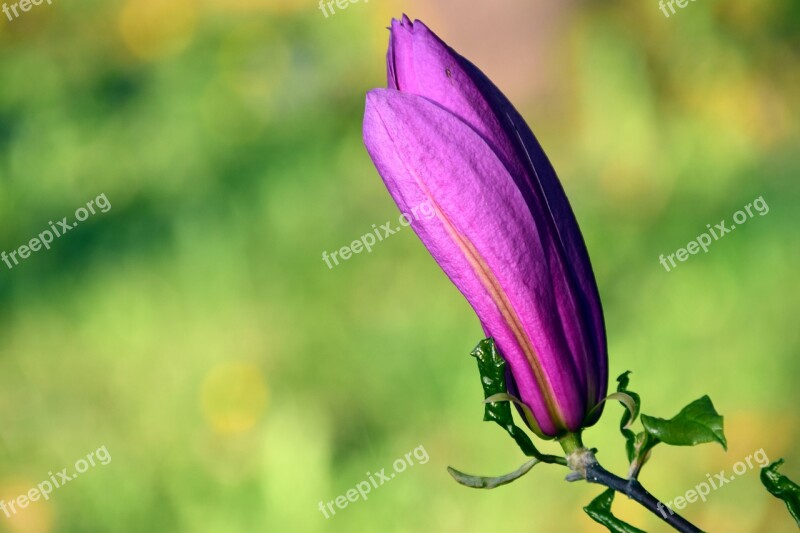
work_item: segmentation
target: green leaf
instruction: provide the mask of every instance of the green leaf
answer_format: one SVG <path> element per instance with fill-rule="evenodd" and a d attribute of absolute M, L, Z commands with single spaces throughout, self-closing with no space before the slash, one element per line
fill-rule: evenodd
<path fill-rule="evenodd" d="M 645 532 L 615 517 L 611 512 L 611 507 L 615 494 L 614 489 L 608 489 L 602 493 L 583 509 L 594 521 L 606 527 L 612 533 L 645 533 Z"/>
<path fill-rule="evenodd" d="M 626 452 L 629 462 L 632 462 L 635 456 L 635 446 L 636 434 L 629 428 L 635 421 L 640 411 L 641 401 L 640 396 L 636 393 L 628 390 L 630 371 L 626 371 L 617 378 L 618 383 L 617 392 L 626 394 L 633 400 L 634 406 L 633 412 L 629 406 L 628 410 L 624 411 L 620 423 L 620 431 L 626 440 Z"/>
<path fill-rule="evenodd" d="M 635 434 L 630 453 L 632 456 L 628 477 L 631 479 L 636 479 L 644 465 L 650 457 L 650 452 L 660 441 L 655 437 L 645 431 Z"/>
<path fill-rule="evenodd" d="M 642 423 L 647 433 L 664 443 L 677 446 L 692 446 L 709 442 L 719 442 L 727 451 L 727 443 L 723 429 L 723 417 L 717 413 L 709 397 L 704 396 L 684 407 L 674 418 L 667 420 L 641 414 Z"/>
<path fill-rule="evenodd" d="M 514 472 L 498 477 L 489 477 L 468 475 L 457 470 L 451 467 L 447 467 L 448 472 L 458 483 L 472 488 L 491 489 L 507 484 L 523 476 L 537 464 L 542 462 L 535 458 L 524 464 Z"/>
<path fill-rule="evenodd" d="M 777 472 L 778 469 L 784 462 L 783 458 L 760 470 L 760 478 L 762 483 L 772 495 L 784 501 L 790 513 L 800 528 L 800 486 L 792 481 L 787 477 Z"/>
<path fill-rule="evenodd" d="M 516 442 L 525 455 L 536 458 L 544 462 L 566 464 L 565 458 L 544 455 L 538 450 L 525 432 L 514 424 L 510 402 L 501 394 L 507 395 L 507 388 L 505 379 L 506 363 L 497 351 L 494 341 L 489 338 L 481 341 L 471 353 L 477 360 L 480 376 L 485 398 L 491 400 L 485 404 L 484 420 L 495 422 L 506 430 Z M 535 424 L 535 419 L 532 428 L 535 432 L 542 432 Z"/>

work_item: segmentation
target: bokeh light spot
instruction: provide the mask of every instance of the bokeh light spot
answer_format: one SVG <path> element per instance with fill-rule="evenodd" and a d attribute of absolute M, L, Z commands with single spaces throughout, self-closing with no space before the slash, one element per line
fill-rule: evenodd
<path fill-rule="evenodd" d="M 31 489 L 36 487 L 37 483 L 31 480 L 17 480 L 0 480 L 0 501 L 6 502 L 6 508 L 11 516 L 7 516 L 5 512 L 0 512 L 0 519 L 7 529 L 1 529 L 13 533 L 21 532 L 30 533 L 46 533 L 53 530 L 53 515 L 52 504 L 39 496 L 36 501 L 28 501 L 24 508 L 19 508 L 17 504 L 10 508 L 9 502 L 13 502 L 21 495 L 27 495 Z"/>
<path fill-rule="evenodd" d="M 189 43 L 196 27 L 197 14 L 195 4 L 189 0 L 172 0 L 167 2 L 159 0 L 128 0 L 121 12 L 119 21 L 121 35 L 128 48 L 136 55 L 144 59 L 152 59 L 180 51 Z"/>
<path fill-rule="evenodd" d="M 223 434 L 238 433 L 252 429 L 263 414 L 267 400 L 267 386 L 261 370 L 251 363 L 234 362 L 220 364 L 210 370 L 203 382 L 201 393 L 202 409 L 207 422 L 215 432 Z"/>

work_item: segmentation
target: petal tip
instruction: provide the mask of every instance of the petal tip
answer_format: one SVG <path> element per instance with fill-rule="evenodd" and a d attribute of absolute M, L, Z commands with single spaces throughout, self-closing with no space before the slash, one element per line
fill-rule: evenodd
<path fill-rule="evenodd" d="M 377 88 L 367 91 L 365 97 L 367 107 L 372 106 L 386 99 L 386 93 L 390 92 L 392 89 L 380 88 Z"/>

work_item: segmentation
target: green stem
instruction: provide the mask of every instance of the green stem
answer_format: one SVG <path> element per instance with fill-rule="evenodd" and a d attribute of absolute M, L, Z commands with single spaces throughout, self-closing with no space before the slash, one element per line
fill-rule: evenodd
<path fill-rule="evenodd" d="M 597 461 L 592 450 L 587 449 L 583 446 L 580 434 L 568 434 L 558 439 L 567 456 L 568 465 L 573 471 L 567 478 L 568 482 L 581 479 L 610 488 L 637 502 L 681 533 L 701 533 L 700 529 L 669 509 L 649 492 L 635 479 L 623 479 L 604 469 Z"/>
<path fill-rule="evenodd" d="M 578 450 L 584 448 L 581 437 L 581 433 L 569 433 L 558 439 L 559 442 L 566 455 L 569 456 Z"/>

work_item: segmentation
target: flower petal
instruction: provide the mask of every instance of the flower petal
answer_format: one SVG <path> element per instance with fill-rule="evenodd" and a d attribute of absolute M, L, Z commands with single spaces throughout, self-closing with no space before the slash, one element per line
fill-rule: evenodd
<path fill-rule="evenodd" d="M 607 352 L 604 321 L 598 290 L 583 238 L 566 196 L 553 168 L 531 130 L 513 106 L 502 93 L 479 69 L 448 46 L 421 22 L 404 18 L 400 21 L 393 21 L 389 55 L 390 73 L 389 86 L 405 92 L 426 97 L 460 118 L 480 134 L 496 153 L 514 178 L 542 233 L 542 240 L 552 240 L 551 267 L 557 295 L 557 311 L 562 318 L 571 357 L 580 375 L 580 380 L 592 403 L 596 404 L 605 396 L 607 385 Z"/>
<path fill-rule="evenodd" d="M 540 239 L 541 232 L 512 176 L 485 140 L 459 118 L 424 98 L 391 90 L 375 90 L 368 93 L 364 122 L 365 144 L 388 188 L 401 210 L 407 213 L 427 201 L 434 206 L 437 215 L 429 220 L 413 219 L 411 225 L 445 272 L 470 302 L 490 335 L 494 337 L 513 372 L 521 397 L 531 408 L 543 431 L 551 435 L 580 427 L 587 410 L 587 397 L 578 368 L 571 359 L 563 360 L 562 354 L 570 351 L 557 309 L 557 297 L 552 286 L 550 269 L 556 252 L 551 241 Z"/>

